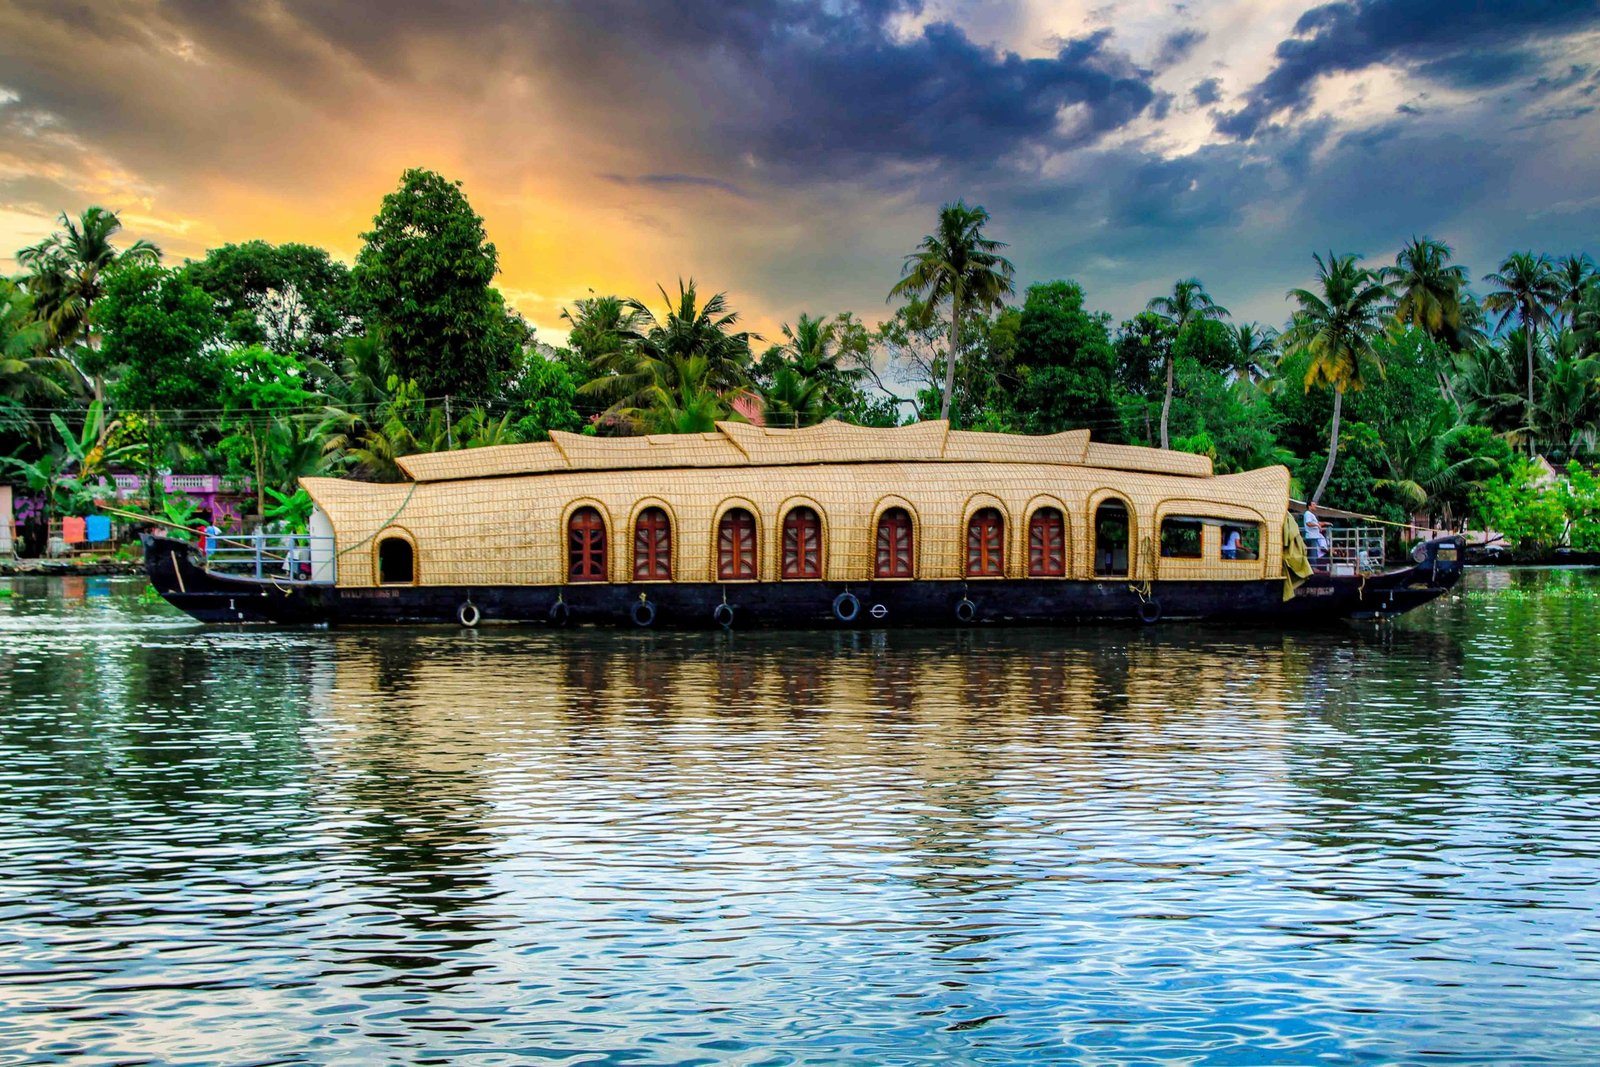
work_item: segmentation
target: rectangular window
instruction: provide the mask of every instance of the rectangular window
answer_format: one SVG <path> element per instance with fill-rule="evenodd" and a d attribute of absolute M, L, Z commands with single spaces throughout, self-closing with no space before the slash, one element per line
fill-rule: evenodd
<path fill-rule="evenodd" d="M 1163 520 L 1160 532 L 1160 555 L 1165 558 L 1201 558 L 1201 531 L 1202 525 L 1198 520 L 1168 518 Z"/>

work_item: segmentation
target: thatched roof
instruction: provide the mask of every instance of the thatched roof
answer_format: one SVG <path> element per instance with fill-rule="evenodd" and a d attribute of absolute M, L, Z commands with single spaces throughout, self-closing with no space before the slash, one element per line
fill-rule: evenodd
<path fill-rule="evenodd" d="M 1090 442 L 1089 430 L 1073 430 L 1044 437 L 952 430 L 946 421 L 926 421 L 899 428 L 867 428 L 834 421 L 803 429 L 778 429 L 722 421 L 712 433 L 608 438 L 553 431 L 550 442 L 500 446 L 407 456 L 398 461 L 403 471 L 418 483 L 563 472 L 901 462 L 982 463 L 1030 463 L 1089 467 L 1205 478 L 1213 475 L 1210 458 L 1185 453 Z"/>

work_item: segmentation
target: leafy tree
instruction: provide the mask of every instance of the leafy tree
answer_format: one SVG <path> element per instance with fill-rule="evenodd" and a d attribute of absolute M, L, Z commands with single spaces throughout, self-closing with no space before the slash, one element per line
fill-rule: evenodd
<path fill-rule="evenodd" d="M 1484 300 L 1484 308 L 1498 316 L 1498 327 L 1502 328 L 1515 316 L 1524 331 L 1527 371 L 1526 416 L 1528 425 L 1532 425 L 1535 408 L 1534 387 L 1534 334 L 1539 327 L 1552 321 L 1549 309 L 1560 300 L 1559 282 L 1547 256 L 1524 252 L 1511 254 L 1500 266 L 1498 271 L 1485 276 L 1484 280 L 1495 284 L 1499 289 Z M 1534 447 L 1531 435 L 1529 441 L 1530 455 Z"/>
<path fill-rule="evenodd" d="M 1202 319 L 1217 319 L 1229 316 L 1227 309 L 1215 304 L 1198 278 L 1176 281 L 1172 296 L 1160 296 L 1150 299 L 1146 310 L 1161 316 L 1171 327 L 1175 337 L 1181 336 L 1190 323 Z M 1165 391 L 1160 423 L 1160 448 L 1169 448 L 1168 424 L 1174 385 L 1173 351 L 1169 349 L 1165 362 Z"/>
<path fill-rule="evenodd" d="M 1542 485 L 1542 469 L 1531 460 L 1515 461 L 1508 472 L 1487 482 L 1473 497 L 1473 509 L 1486 529 L 1497 531 L 1516 549 L 1544 553 L 1559 544 L 1567 526 L 1566 514 L 1558 495 Z"/>
<path fill-rule="evenodd" d="M 1293 457 L 1278 446 L 1276 437 L 1277 415 L 1264 394 L 1244 378 L 1229 378 L 1189 356 L 1177 356 L 1174 361 L 1176 386 L 1171 416 L 1174 449 L 1208 455 L 1220 474 L 1291 462 Z"/>
<path fill-rule="evenodd" d="M 522 441 L 546 441 L 551 430 L 577 432 L 583 427 L 583 418 L 575 407 L 577 384 L 572 369 L 562 360 L 550 358 L 536 349 L 530 349 L 504 392 L 515 436 Z"/>
<path fill-rule="evenodd" d="M 1174 334 L 1172 327 L 1164 318 L 1147 310 L 1120 325 L 1115 343 L 1117 384 L 1123 392 L 1124 425 L 1129 437 L 1148 445 L 1155 440 L 1151 425 L 1151 402 L 1156 389 L 1157 375 L 1165 366 L 1170 357 Z"/>
<path fill-rule="evenodd" d="M 124 409 L 214 409 L 221 384 L 219 365 L 207 349 L 220 333 L 223 325 L 208 294 L 188 281 L 182 273 L 153 266 L 129 266 L 112 274 L 97 316 L 105 337 L 93 365 L 97 371 L 115 369 L 118 373 L 113 398 Z"/>
<path fill-rule="evenodd" d="M 398 190 L 385 196 L 356 261 L 353 279 L 367 306 L 370 324 L 388 351 L 400 378 L 417 382 L 427 396 L 487 397 L 504 374 L 512 367 L 527 330 L 509 322 L 502 299 L 489 285 L 498 270 L 496 249 L 486 238 L 481 217 L 473 211 L 457 183 L 425 169 L 406 170 Z"/>
<path fill-rule="evenodd" d="M 258 344 L 305 360 L 336 361 L 344 340 L 359 331 L 359 316 L 349 268 L 331 257 L 324 249 L 292 242 L 275 246 L 257 239 L 241 244 L 228 244 L 209 250 L 203 259 L 186 263 L 182 269 L 190 281 L 212 295 L 220 315 L 229 322 L 229 340 L 238 345 Z"/>
<path fill-rule="evenodd" d="M 270 430 L 276 422 L 306 406 L 313 394 L 307 390 L 304 367 L 295 358 L 258 346 L 251 346 L 227 352 L 220 357 L 222 420 L 223 426 L 249 442 L 253 463 L 258 515 L 264 515 L 266 510 L 267 467 Z"/>
<path fill-rule="evenodd" d="M 1072 281 L 1053 281 L 1028 287 L 1017 327 L 1014 360 L 1023 385 L 1008 400 L 1022 426 L 1032 433 L 1050 433 L 1077 427 L 1089 427 L 1098 440 L 1120 439 L 1120 422 L 1114 392 L 1116 357 L 1109 335 L 1107 316 L 1085 310 L 1083 289 Z"/>
<path fill-rule="evenodd" d="M 1325 384 L 1335 392 L 1326 467 L 1310 502 L 1319 503 L 1332 475 L 1338 454 L 1341 408 L 1346 390 L 1359 390 L 1365 383 L 1366 371 L 1373 361 L 1372 341 L 1377 334 L 1381 305 L 1389 294 L 1373 272 L 1357 265 L 1357 255 L 1335 256 L 1331 251 L 1326 261 L 1315 254 L 1319 291 L 1292 288 L 1287 295 L 1298 304 L 1283 340 L 1287 351 L 1308 354 L 1309 364 L 1304 381 L 1306 389 Z"/>
<path fill-rule="evenodd" d="M 999 305 L 1004 297 L 1012 293 L 1013 264 L 997 253 L 1006 244 L 986 238 L 981 229 L 991 218 L 981 206 L 969 208 L 962 200 L 942 207 L 935 233 L 925 236 L 918 251 L 906 256 L 901 279 L 890 291 L 890 297 L 914 296 L 923 297 L 932 309 L 948 302 L 950 309 L 949 339 L 939 418 L 949 419 L 961 346 L 965 315 L 975 312 L 982 314 Z"/>
<path fill-rule="evenodd" d="M 1574 461 L 1569 461 L 1566 470 L 1567 477 L 1555 486 L 1556 495 L 1563 509 L 1567 524 L 1566 533 L 1567 543 L 1575 550 L 1585 552 L 1600 551 L 1600 479 L 1595 472 Z"/>
<path fill-rule="evenodd" d="M 1234 377 L 1244 374 L 1233 328 L 1215 319 L 1194 319 L 1177 334 L 1172 347 L 1172 357 L 1175 362 L 1187 360 L 1219 376 Z"/>

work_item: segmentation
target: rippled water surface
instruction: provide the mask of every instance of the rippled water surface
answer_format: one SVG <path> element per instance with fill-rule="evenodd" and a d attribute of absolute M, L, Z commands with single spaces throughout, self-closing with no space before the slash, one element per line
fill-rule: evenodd
<path fill-rule="evenodd" d="M 204 628 L 147 599 L 136 581 L 12 581 L 0 610 L 0 1063 L 785 1063 L 1595 1064 L 1600 1043 L 1600 635 L 1600 575 L 1567 571 L 1478 571 L 1461 594 L 1390 627 L 1315 634 L 1142 630 L 688 635 L 494 629 L 298 631 Z"/>

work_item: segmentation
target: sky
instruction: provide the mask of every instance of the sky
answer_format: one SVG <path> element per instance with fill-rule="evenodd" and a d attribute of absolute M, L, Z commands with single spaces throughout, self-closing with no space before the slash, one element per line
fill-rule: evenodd
<path fill-rule="evenodd" d="M 562 337 L 560 309 L 592 292 L 630 294 L 654 303 L 682 277 L 727 295 L 748 324 L 769 337 L 801 312 L 883 318 L 903 259 L 956 197 L 990 211 L 989 235 L 1008 244 L 1018 287 L 1063 276 L 1083 284 L 1090 305 L 1124 319 L 1180 278 L 1195 276 L 1239 319 L 1282 322 L 1287 288 L 1311 283 L 1313 250 L 1387 260 L 1413 234 L 1443 238 L 1479 278 L 1511 250 L 1600 253 L 1600 0 L 1213 0 L 824 0 L 0 0 L 0 272 L 16 269 L 9 253 L 46 235 L 58 214 L 100 203 L 176 261 L 230 240 L 307 241 L 351 261 L 381 199 L 407 167 L 428 167 L 460 181 L 501 254 L 498 286 L 550 341 Z"/>

